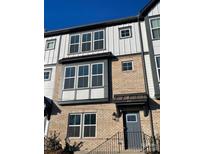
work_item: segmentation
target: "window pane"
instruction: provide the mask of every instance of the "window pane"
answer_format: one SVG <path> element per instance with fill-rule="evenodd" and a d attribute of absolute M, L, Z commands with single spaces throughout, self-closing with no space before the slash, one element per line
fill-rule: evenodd
<path fill-rule="evenodd" d="M 126 37 L 130 36 L 130 33 L 129 32 L 131 31 L 127 30 L 122 30 L 121 33 L 121 37 Z"/>
<path fill-rule="evenodd" d="M 81 115 L 70 115 L 69 118 L 69 125 L 80 125 L 80 119 Z"/>
<path fill-rule="evenodd" d="M 67 78 L 69 79 L 65 79 L 64 88 L 65 89 L 74 88 L 74 78 Z"/>
<path fill-rule="evenodd" d="M 93 76 L 95 74 L 102 74 L 102 66 L 104 65 L 100 64 L 95 64 L 93 65 L 92 66 L 92 72 Z"/>
<path fill-rule="evenodd" d="M 93 126 L 84 126 L 84 137 L 95 137 L 95 128 L 97 127 Z"/>
<path fill-rule="evenodd" d="M 48 42 L 47 45 L 47 49 L 53 49 L 54 47 L 54 42 Z"/>
<path fill-rule="evenodd" d="M 123 62 L 122 67 L 123 72 L 124 71 L 128 70 L 132 70 L 132 62 Z"/>
<path fill-rule="evenodd" d="M 104 36 L 103 31 L 98 31 L 100 32 L 95 32 L 94 35 L 94 39 L 96 40 L 103 39 L 104 38 L 103 34 Z"/>
<path fill-rule="evenodd" d="M 160 29 L 153 29 L 152 32 L 154 40 L 155 39 L 159 39 L 160 37 Z"/>
<path fill-rule="evenodd" d="M 160 69 L 158 69 L 158 70 L 159 80 L 160 78 Z"/>
<path fill-rule="evenodd" d="M 78 80 L 78 88 L 87 87 L 88 87 L 88 77 L 79 77 Z"/>
<path fill-rule="evenodd" d="M 131 115 L 127 116 L 127 121 L 137 121 L 136 116 L 134 115 Z"/>
<path fill-rule="evenodd" d="M 91 33 L 87 34 L 83 34 L 82 41 L 84 42 L 91 41 Z"/>
<path fill-rule="evenodd" d="M 80 126 L 71 126 L 73 127 L 69 127 L 69 129 L 68 136 L 71 137 L 79 137 L 80 135 Z"/>
<path fill-rule="evenodd" d="M 85 114 L 84 124 L 88 125 L 89 124 L 96 124 L 96 114 Z"/>
<path fill-rule="evenodd" d="M 74 35 L 76 36 L 71 36 L 71 44 L 78 43 L 79 43 L 79 35 Z"/>
<path fill-rule="evenodd" d="M 73 45 L 70 45 L 70 53 L 74 53 L 78 52 L 79 48 L 79 45 L 77 44 Z"/>
<path fill-rule="evenodd" d="M 160 68 L 160 57 L 156 57 L 156 59 L 157 67 Z"/>
<path fill-rule="evenodd" d="M 152 28 L 156 28 L 160 27 L 160 19 L 152 19 L 151 22 L 151 26 Z"/>
<path fill-rule="evenodd" d="M 82 43 L 82 51 L 90 51 L 91 49 L 91 42 L 87 42 L 89 43 Z"/>
<path fill-rule="evenodd" d="M 95 41 L 94 44 L 94 50 L 103 49 L 103 40 L 99 41 Z"/>
<path fill-rule="evenodd" d="M 74 77 L 75 75 L 75 67 L 70 67 L 66 68 L 65 78 L 66 77 Z"/>
<path fill-rule="evenodd" d="M 79 71 L 78 75 L 81 76 L 88 75 L 88 65 L 84 66 L 79 66 Z"/>
<path fill-rule="evenodd" d="M 44 80 L 48 80 L 49 78 L 49 73 L 51 72 L 44 72 Z"/>
<path fill-rule="evenodd" d="M 102 86 L 102 75 L 96 75 L 98 76 L 93 76 L 92 79 L 92 86 Z"/>

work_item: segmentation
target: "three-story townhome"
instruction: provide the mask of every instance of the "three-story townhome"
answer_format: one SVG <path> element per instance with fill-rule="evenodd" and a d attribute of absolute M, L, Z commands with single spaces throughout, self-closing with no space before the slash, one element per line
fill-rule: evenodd
<path fill-rule="evenodd" d="M 119 152 L 125 150 L 146 150 L 145 137 L 153 136 L 153 125 L 159 124 L 150 117 L 149 97 L 147 88 L 148 80 L 146 74 L 146 67 L 144 59 L 146 59 L 143 53 L 147 53 L 150 58 L 146 27 L 144 19 L 137 16 L 87 25 L 48 32 L 45 33 L 45 38 L 56 38 L 56 42 L 59 41 L 59 53 L 52 52 L 58 59 L 56 66 L 54 88 L 52 95 L 55 103 L 52 113 L 51 121 L 49 125 L 49 131 L 59 131 L 61 140 L 68 138 L 72 143 L 77 142 L 84 142 L 79 151 L 94 153 L 97 151 L 112 151 Z M 47 54 L 48 58 L 51 52 Z"/>

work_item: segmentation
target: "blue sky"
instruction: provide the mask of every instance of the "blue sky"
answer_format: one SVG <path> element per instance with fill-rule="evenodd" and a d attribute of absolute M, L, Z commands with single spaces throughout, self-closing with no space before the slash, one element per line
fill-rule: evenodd
<path fill-rule="evenodd" d="M 87 24 L 98 22 L 125 17 L 137 15 L 140 9 L 141 9 L 147 4 L 149 0 L 44 0 L 44 26 L 46 30 L 47 31 L 60 29 Z"/>

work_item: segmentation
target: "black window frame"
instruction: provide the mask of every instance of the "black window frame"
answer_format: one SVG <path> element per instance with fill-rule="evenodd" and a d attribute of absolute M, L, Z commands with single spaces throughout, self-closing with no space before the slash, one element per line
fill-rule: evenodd
<path fill-rule="evenodd" d="M 125 61 L 122 61 L 121 68 L 122 66 L 122 71 L 124 72 L 133 71 L 134 70 L 133 61 L 134 60 L 129 60 Z M 124 63 L 131 63 L 131 68 L 133 69 L 124 69 Z M 127 65 L 127 67 L 128 67 L 128 66 Z"/>

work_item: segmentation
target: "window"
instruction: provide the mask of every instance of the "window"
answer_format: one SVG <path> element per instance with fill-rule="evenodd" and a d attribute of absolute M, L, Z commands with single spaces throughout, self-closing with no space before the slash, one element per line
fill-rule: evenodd
<path fill-rule="evenodd" d="M 122 63 L 122 71 L 126 71 L 133 70 L 133 65 L 132 67 L 133 63 L 132 61 L 125 61 L 123 62 Z"/>
<path fill-rule="evenodd" d="M 72 35 L 70 38 L 70 53 L 75 53 L 79 52 L 80 39 L 80 35 Z"/>
<path fill-rule="evenodd" d="M 97 50 L 104 49 L 104 31 L 98 31 L 94 32 L 94 50 Z"/>
<path fill-rule="evenodd" d="M 47 81 L 51 79 L 51 71 L 53 70 L 50 69 L 46 69 L 48 70 L 44 70 L 44 81 Z"/>
<path fill-rule="evenodd" d="M 70 89 L 74 88 L 75 78 L 75 67 L 67 67 L 65 70 L 65 76 L 64 85 L 64 89 Z"/>
<path fill-rule="evenodd" d="M 120 30 L 120 37 L 121 39 L 126 38 L 132 37 L 131 36 L 131 27 L 127 27 L 123 28 L 120 28 L 119 32 Z"/>
<path fill-rule="evenodd" d="M 92 87 L 104 86 L 103 85 L 103 64 L 92 64 Z"/>
<path fill-rule="evenodd" d="M 154 19 L 150 19 L 151 31 L 152 35 L 152 39 L 160 39 L 160 18 L 152 18 Z"/>
<path fill-rule="evenodd" d="M 94 113 L 83 113 L 81 114 L 71 114 L 69 115 L 69 119 L 68 136 L 71 137 L 79 137 L 77 138 L 84 137 L 95 137 L 96 135 L 96 114 Z M 81 133 L 82 132 L 84 133 Z"/>
<path fill-rule="evenodd" d="M 87 34 L 82 34 L 82 49 L 83 53 L 85 51 L 91 51 L 91 46 L 92 42 L 91 37 L 91 33 L 85 33 Z"/>
<path fill-rule="evenodd" d="M 81 114 L 70 114 L 69 117 L 69 130 L 68 128 L 69 134 L 68 132 L 69 136 L 70 137 L 80 137 L 81 131 Z"/>
<path fill-rule="evenodd" d="M 160 56 L 156 56 L 155 58 L 156 62 L 156 67 L 157 71 L 158 81 L 160 81 Z"/>
<path fill-rule="evenodd" d="M 55 45 L 56 41 L 55 39 L 51 40 L 47 40 L 46 43 L 46 50 L 51 50 L 55 49 Z"/>
<path fill-rule="evenodd" d="M 126 121 L 129 122 L 137 122 L 137 114 L 127 114 L 126 117 Z"/>
<path fill-rule="evenodd" d="M 89 65 L 82 65 L 84 66 L 79 66 L 78 69 L 78 88 L 84 88 L 88 87 L 88 83 L 89 71 Z"/>

